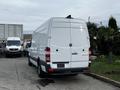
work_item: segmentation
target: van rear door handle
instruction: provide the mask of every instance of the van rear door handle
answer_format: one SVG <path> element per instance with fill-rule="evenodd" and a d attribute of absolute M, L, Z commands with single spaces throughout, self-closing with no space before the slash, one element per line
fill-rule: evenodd
<path fill-rule="evenodd" d="M 73 53 L 71 54 L 73 55 L 77 55 L 79 53 L 75 52 Z"/>

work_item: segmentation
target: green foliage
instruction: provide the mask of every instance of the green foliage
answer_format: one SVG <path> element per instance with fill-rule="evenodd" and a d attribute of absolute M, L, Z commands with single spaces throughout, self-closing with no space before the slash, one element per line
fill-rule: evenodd
<path fill-rule="evenodd" d="M 88 22 L 87 24 L 89 32 L 90 37 L 93 38 L 93 36 L 96 36 L 97 30 L 97 25 L 94 23 Z"/>
<path fill-rule="evenodd" d="M 109 78 L 119 81 L 120 81 L 120 77 L 119 79 L 120 73 L 120 56 L 113 56 L 113 60 L 114 62 L 110 64 L 107 62 L 108 56 L 106 56 L 102 57 L 104 56 L 100 57 L 102 56 L 98 57 L 95 61 L 92 62 L 91 67 L 91 72 L 101 75 L 102 75 Z"/>
<path fill-rule="evenodd" d="M 115 34 L 113 44 L 113 53 L 117 55 L 120 55 L 120 33 L 118 32 L 116 33 Z"/>
<path fill-rule="evenodd" d="M 118 30 L 117 23 L 115 18 L 111 16 L 109 19 L 108 25 L 110 29 L 111 28 L 115 30 Z"/>
<path fill-rule="evenodd" d="M 97 29 L 98 29 L 96 24 L 94 23 L 88 22 L 87 25 L 89 33 L 91 45 L 92 49 L 94 47 L 96 47 L 96 43 L 94 39 L 94 37 L 95 37 L 97 33 Z"/>
<path fill-rule="evenodd" d="M 98 27 L 97 26 L 95 23 L 89 22 L 87 24 L 90 36 L 91 48 L 95 50 L 99 52 L 103 52 L 100 54 L 108 54 L 108 53 L 110 50 L 114 53 L 112 54 L 119 55 L 120 55 L 120 32 L 118 32 L 118 29 L 116 20 L 112 17 L 110 17 L 109 22 L 109 27 L 102 26 Z M 94 39 L 94 35 L 95 37 L 98 39 Z M 96 49 L 97 46 L 97 50 Z"/>

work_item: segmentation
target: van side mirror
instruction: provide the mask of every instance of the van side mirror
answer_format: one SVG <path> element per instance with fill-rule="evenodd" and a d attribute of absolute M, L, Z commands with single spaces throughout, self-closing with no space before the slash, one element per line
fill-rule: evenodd
<path fill-rule="evenodd" d="M 26 46 L 26 48 L 30 48 L 31 47 L 31 43 L 28 43 Z"/>
<path fill-rule="evenodd" d="M 31 43 L 27 46 L 30 48 L 31 47 Z"/>

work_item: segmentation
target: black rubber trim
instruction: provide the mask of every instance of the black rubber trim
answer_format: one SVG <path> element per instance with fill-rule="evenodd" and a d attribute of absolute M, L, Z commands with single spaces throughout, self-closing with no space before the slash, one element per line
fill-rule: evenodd
<path fill-rule="evenodd" d="M 86 72 L 84 71 L 89 70 L 89 68 L 87 67 L 83 68 L 59 68 L 55 69 L 53 68 L 54 71 L 48 74 L 53 74 L 51 73 L 55 74 L 53 73 L 59 73 L 57 74 L 62 73 L 77 73 Z M 45 61 L 41 60 L 40 61 L 40 65 L 42 65 L 46 67 L 46 69 L 47 73 L 49 68 L 50 69 L 51 68 L 49 63 L 48 65 Z M 37 62 L 37 58 L 34 58 L 30 56 L 30 58 Z M 58 63 L 56 64 L 61 63 L 70 63 L 68 62 L 52 62 L 54 63 Z"/>
<path fill-rule="evenodd" d="M 40 60 L 40 65 L 42 65 L 46 67 L 46 70 L 47 72 L 50 67 L 50 65 L 45 62 L 46 61 Z M 37 62 L 37 58 L 30 56 L 29 55 L 30 58 L 36 62 Z"/>
<path fill-rule="evenodd" d="M 22 54 L 22 51 L 18 51 L 14 52 L 7 51 L 4 53 L 8 54 L 12 54 L 10 55 L 15 54 Z"/>
<path fill-rule="evenodd" d="M 41 60 L 40 59 L 40 64 L 45 66 L 47 63 L 45 61 Z M 37 58 L 30 56 L 29 56 L 31 59 L 37 62 L 38 58 Z"/>
<path fill-rule="evenodd" d="M 88 67 L 86 68 L 64 68 L 58 69 L 60 68 L 54 69 L 54 73 L 67 73 L 71 72 L 76 73 L 74 72 L 78 73 L 76 72 L 80 73 L 78 72 L 84 72 L 89 69 Z"/>
<path fill-rule="evenodd" d="M 30 56 L 29 56 L 32 60 L 37 62 L 37 58 Z"/>
<path fill-rule="evenodd" d="M 68 63 L 70 62 L 51 62 L 54 64 L 61 64 Z"/>

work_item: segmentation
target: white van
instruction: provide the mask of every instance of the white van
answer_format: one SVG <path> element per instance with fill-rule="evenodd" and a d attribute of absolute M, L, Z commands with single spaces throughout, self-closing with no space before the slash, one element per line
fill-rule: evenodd
<path fill-rule="evenodd" d="M 32 44 L 29 50 L 28 64 L 31 66 L 32 64 L 36 66 L 38 71 L 38 74 L 40 77 L 47 73 L 48 74 L 76 74 L 82 72 L 83 72 L 89 69 L 90 62 L 89 59 L 89 51 L 90 45 L 88 31 L 85 21 L 81 19 L 70 18 L 56 17 L 55 17 L 50 19 L 35 30 L 32 36 Z"/>
<path fill-rule="evenodd" d="M 23 50 L 22 46 L 21 45 L 21 41 L 19 37 L 8 37 L 6 43 L 6 47 L 5 52 L 6 56 L 11 55 L 16 55 L 17 54 L 21 55 Z"/>

